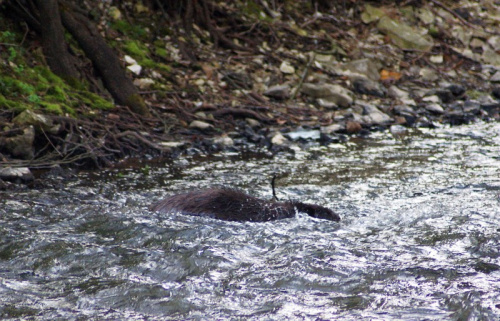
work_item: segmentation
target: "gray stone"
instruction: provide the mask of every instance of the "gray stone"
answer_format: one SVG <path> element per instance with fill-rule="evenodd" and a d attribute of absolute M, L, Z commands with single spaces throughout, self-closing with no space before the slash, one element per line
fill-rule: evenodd
<path fill-rule="evenodd" d="M 392 122 L 392 118 L 378 109 L 378 108 L 372 105 L 368 104 L 361 104 L 363 111 L 362 122 L 367 125 L 385 125 L 391 122 Z"/>
<path fill-rule="evenodd" d="M 390 127 L 390 131 L 392 135 L 397 136 L 399 136 L 407 134 L 408 131 L 407 128 L 401 125 L 391 125 Z"/>
<path fill-rule="evenodd" d="M 393 43 L 399 47 L 403 49 L 414 49 L 427 52 L 432 48 L 433 44 L 432 38 L 429 36 L 423 36 L 419 34 L 419 32 L 408 25 L 394 20 L 384 15 L 378 22 L 377 27 L 380 31 L 389 36 Z"/>
<path fill-rule="evenodd" d="M 431 112 L 439 114 L 443 114 L 444 113 L 444 109 L 443 108 L 440 104 L 434 103 L 430 103 L 425 106 L 425 109 Z"/>
<path fill-rule="evenodd" d="M 416 106 L 416 102 L 412 99 L 411 99 L 409 94 L 408 92 L 397 87 L 393 85 L 388 90 L 388 95 L 391 97 L 400 101 L 404 104 L 407 105 Z"/>
<path fill-rule="evenodd" d="M 339 85 L 333 84 L 322 84 L 304 83 L 301 89 L 301 92 L 306 95 L 310 96 L 314 98 L 324 98 L 333 103 L 337 105 L 345 108 L 351 105 L 353 101 L 353 95 L 351 91 Z"/>
<path fill-rule="evenodd" d="M 339 132 L 345 130 L 345 126 L 344 126 L 340 124 L 332 124 L 332 125 L 321 127 L 321 133 L 326 134 L 331 134 L 337 132 Z"/>
<path fill-rule="evenodd" d="M 34 144 L 35 131 L 33 126 L 29 126 L 24 129 L 22 134 L 7 138 L 3 139 L 3 144 L 6 150 L 14 157 L 18 157 L 22 159 L 32 159 L 34 155 L 34 151 L 33 142 Z"/>
<path fill-rule="evenodd" d="M 378 20 L 382 17 L 386 15 L 386 14 L 382 9 L 366 4 L 365 7 L 364 11 L 361 15 L 361 19 L 363 23 L 367 24 Z"/>
<path fill-rule="evenodd" d="M 214 126 L 210 124 L 202 121 L 197 120 L 193 120 L 189 125 L 190 128 L 202 129 L 202 130 L 206 129 L 211 128 Z"/>
<path fill-rule="evenodd" d="M 281 132 L 276 132 L 272 137 L 271 139 L 271 143 L 275 145 L 283 145 L 287 143 L 288 142 L 287 138 L 280 133 Z"/>
<path fill-rule="evenodd" d="M 235 145 L 233 139 L 229 137 L 226 135 L 221 135 L 223 136 L 213 138 L 213 141 L 215 144 L 219 144 L 227 147 Z"/>
<path fill-rule="evenodd" d="M 245 120 L 248 124 L 251 128 L 258 127 L 262 124 L 257 120 L 252 118 L 246 118 Z"/>
<path fill-rule="evenodd" d="M 357 93 L 362 94 L 370 95 L 380 97 L 384 97 L 386 93 L 386 89 L 379 83 L 377 82 L 364 77 L 355 77 L 353 80 L 353 91 Z"/>
<path fill-rule="evenodd" d="M 8 167 L 6 168 L 0 168 L 0 179 L 5 181 L 9 181 L 19 183 L 26 183 L 30 182 L 34 180 L 34 177 L 29 168 L 25 167 L 21 167 L 17 168 Z"/>
<path fill-rule="evenodd" d="M 378 81 L 380 79 L 380 75 L 379 71 L 381 68 L 380 62 L 376 62 L 370 59 L 364 58 L 366 59 L 362 59 L 356 60 L 343 64 L 341 68 L 355 74 L 361 74 L 374 81 Z"/>
<path fill-rule="evenodd" d="M 263 93 L 265 96 L 280 100 L 284 100 L 289 98 L 290 96 L 290 87 L 287 85 L 277 85 L 279 86 L 274 86 L 269 88 Z"/>
<path fill-rule="evenodd" d="M 404 116 L 416 116 L 416 112 L 410 106 L 406 105 L 396 105 L 394 108 L 394 112 L 397 114 Z"/>
<path fill-rule="evenodd" d="M 52 120 L 48 117 L 44 115 L 36 113 L 31 110 L 26 110 L 17 115 L 13 120 L 13 122 L 21 127 L 30 126 L 30 125 L 34 126 L 37 130 L 51 131 L 54 126 Z"/>

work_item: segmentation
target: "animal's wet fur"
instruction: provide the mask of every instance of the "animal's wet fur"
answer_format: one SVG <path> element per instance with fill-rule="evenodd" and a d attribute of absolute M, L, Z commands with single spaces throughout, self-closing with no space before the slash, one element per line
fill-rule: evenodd
<path fill-rule="evenodd" d="M 209 217 L 217 219 L 232 221 L 246 221 L 261 222 L 294 217 L 297 211 L 302 212 L 314 217 L 336 221 L 340 220 L 339 216 L 329 209 L 321 206 L 292 201 L 284 202 L 279 202 L 263 200 L 246 194 L 237 190 L 221 188 L 214 188 L 205 190 L 198 190 L 171 196 L 153 205 L 151 210 L 164 213 L 178 212 L 190 215 Z"/>

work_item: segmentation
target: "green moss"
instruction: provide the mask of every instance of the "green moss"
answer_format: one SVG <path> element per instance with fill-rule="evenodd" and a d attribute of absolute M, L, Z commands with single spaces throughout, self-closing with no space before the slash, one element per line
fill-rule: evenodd
<path fill-rule="evenodd" d="M 114 21 L 111 25 L 111 28 L 120 32 L 123 34 L 134 37 L 135 38 L 141 38 L 147 35 L 147 33 L 144 28 L 136 24 L 132 25 L 127 22 L 123 20 L 116 20 L 118 21 Z"/>
<path fill-rule="evenodd" d="M 114 104 L 98 95 L 90 92 L 82 91 L 75 95 L 75 97 L 86 105 L 93 109 L 98 109 L 105 110 L 114 108 Z"/>
<path fill-rule="evenodd" d="M 60 104 L 51 103 L 47 102 L 41 102 L 40 106 L 44 107 L 47 112 L 54 113 L 60 115 L 64 114 L 63 113 L 63 109 Z"/>
<path fill-rule="evenodd" d="M 166 58 L 169 56 L 167 50 L 165 48 L 157 47 L 155 49 L 155 53 L 156 55 L 161 57 Z"/>
<path fill-rule="evenodd" d="M 485 93 L 475 90 L 468 90 L 467 89 L 466 94 L 470 99 L 477 99 L 483 95 Z"/>
<path fill-rule="evenodd" d="M 123 49 L 136 60 L 141 61 L 145 59 L 147 59 L 148 49 L 146 46 L 135 41 L 127 41 L 124 43 L 124 47 Z"/>
<path fill-rule="evenodd" d="M 146 106 L 144 102 L 144 101 L 139 94 L 133 94 L 128 97 L 125 103 L 128 106 L 135 112 L 141 115 L 148 115 L 149 111 Z"/>
<path fill-rule="evenodd" d="M 29 104 L 25 104 L 19 101 L 7 99 L 6 97 L 1 94 L 0 95 L 0 106 L 9 108 L 17 112 L 20 112 L 30 108 L 31 107 Z"/>

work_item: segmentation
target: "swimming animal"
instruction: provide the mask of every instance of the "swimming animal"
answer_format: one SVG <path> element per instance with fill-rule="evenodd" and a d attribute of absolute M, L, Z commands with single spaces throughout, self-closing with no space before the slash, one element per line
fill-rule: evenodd
<path fill-rule="evenodd" d="M 274 181 L 273 183 L 273 194 L 276 201 L 265 200 L 254 197 L 237 190 L 225 188 L 214 188 L 203 190 L 197 190 L 170 196 L 152 206 L 151 210 L 163 213 L 179 212 L 184 214 L 207 217 L 230 221 L 241 221 L 262 222 L 287 218 L 294 217 L 297 211 L 305 213 L 313 217 L 323 219 L 334 221 L 340 221 L 340 217 L 330 209 L 317 205 L 304 203 L 296 201 L 292 201 L 278 202 L 274 192 Z"/>

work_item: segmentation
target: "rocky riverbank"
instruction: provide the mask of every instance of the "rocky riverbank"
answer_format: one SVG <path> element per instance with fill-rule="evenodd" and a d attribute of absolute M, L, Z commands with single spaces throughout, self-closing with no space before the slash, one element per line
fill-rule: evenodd
<path fill-rule="evenodd" d="M 364 136 L 375 130 L 389 130 L 395 135 L 404 135 L 410 128 L 454 126 L 479 120 L 500 121 L 500 36 L 495 32 L 500 11 L 493 0 L 452 2 L 430 1 L 423 5 L 409 3 L 402 7 L 389 2 L 377 7 L 367 4 L 333 7 L 323 11 L 316 11 L 304 2 L 292 7 L 263 7 L 256 11 L 248 11 L 244 3 L 218 3 L 218 8 L 230 14 L 240 12 L 239 21 L 253 27 L 237 34 L 227 32 L 243 50 L 224 50 L 200 34 L 194 36 L 197 60 L 189 60 L 177 40 L 168 34 L 143 43 L 136 28 L 147 31 L 161 23 L 162 15 L 148 7 L 99 5 L 100 29 L 109 38 L 114 36 L 116 49 L 122 53 L 123 62 L 148 105 L 154 117 L 138 118 L 123 107 L 92 109 L 83 101 L 75 112 L 64 104 L 36 102 L 59 88 L 52 83 L 37 87 L 35 79 L 28 82 L 33 89 L 23 86 L 22 76 L 15 71 L 29 66 L 8 57 L 1 65 L 3 75 L 18 75 L 17 79 L 2 76 L 0 80 L 0 97 L 3 107 L 0 117 L 2 128 L 0 135 L 1 181 L 28 183 L 34 181 L 29 169 L 65 166 L 110 166 L 122 157 L 177 157 L 182 154 L 211 153 L 223 150 L 279 152 L 292 150 L 290 146 L 303 143 L 325 144 L 344 141 L 351 135 Z M 133 32 L 126 28 L 127 22 L 120 13 L 126 11 L 136 24 Z M 0 48 L 10 48 L 3 42 Z"/>

